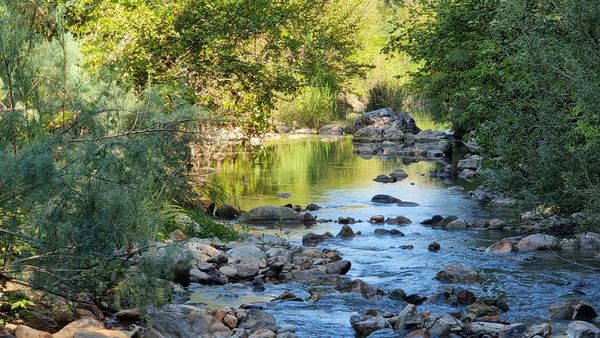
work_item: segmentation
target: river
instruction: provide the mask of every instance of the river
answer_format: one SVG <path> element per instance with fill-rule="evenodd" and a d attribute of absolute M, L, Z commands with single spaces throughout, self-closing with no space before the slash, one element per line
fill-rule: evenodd
<path fill-rule="evenodd" d="M 413 224 L 407 226 L 375 225 L 364 223 L 352 225 L 354 231 L 361 231 L 362 235 L 350 240 L 334 238 L 321 244 L 320 248 L 339 249 L 343 258 L 353 262 L 348 277 L 360 279 L 386 291 L 401 287 L 408 294 L 431 295 L 449 285 L 434 280 L 434 274 L 450 263 L 457 263 L 473 267 L 483 275 L 483 284 L 460 285 L 479 296 L 490 295 L 502 297 L 511 308 L 502 317 L 510 322 L 540 323 L 549 321 L 548 309 L 550 304 L 574 295 L 580 296 L 595 308 L 600 308 L 600 272 L 567 262 L 558 256 L 566 254 L 547 251 L 530 254 L 489 255 L 480 250 L 498 240 L 514 234 L 506 231 L 483 231 L 479 230 L 447 231 L 428 228 L 418 223 L 434 215 L 455 215 L 470 221 L 481 218 L 500 218 L 510 221 L 515 215 L 511 209 L 485 208 L 470 200 L 467 192 L 475 185 L 447 182 L 429 176 L 429 172 L 444 164 L 433 161 L 405 163 L 399 158 L 378 158 L 364 159 L 353 154 L 351 138 L 323 141 L 318 136 L 298 139 L 284 139 L 267 143 L 259 152 L 241 154 L 235 158 L 213 163 L 218 172 L 213 177 L 230 193 L 236 196 L 237 203 L 244 211 L 257 206 L 316 203 L 323 208 L 312 213 L 320 219 L 336 219 L 342 215 L 364 220 L 379 214 L 388 217 L 403 215 L 412 220 Z M 369 308 L 399 312 L 405 303 L 385 298 L 367 301 L 358 294 L 331 294 L 323 295 L 319 301 L 270 303 L 267 308 L 276 318 L 279 326 L 295 328 L 299 337 L 354 337 L 349 320 L 352 315 Z M 308 297 L 308 286 L 294 284 L 266 285 L 265 291 L 254 291 L 252 286 L 232 285 L 221 287 L 196 287 L 195 300 L 225 305 L 235 305 L 256 301 L 266 301 L 288 290 L 303 298 Z M 302 234 L 308 232 L 322 233 L 326 231 L 336 234 L 342 226 L 335 223 L 320 223 L 308 229 L 304 227 L 249 227 L 250 232 L 280 235 L 299 245 Z M 419 207 L 403 207 L 371 203 L 371 197 L 376 194 L 388 194 L 406 201 L 419 203 Z M 374 182 L 373 178 L 381 174 L 387 174 L 398 168 L 405 170 L 409 177 L 401 182 L 386 184 Z M 439 304 L 419 306 L 419 311 L 452 312 L 458 309 Z M 405 238 L 374 234 L 375 228 L 398 229 L 405 233 Z M 577 262 L 600 269 L 600 262 L 591 257 L 577 257 Z M 428 252 L 427 247 L 431 241 L 440 242 L 442 249 L 439 253 Z M 377 333 L 377 337 L 396 337 L 396 332 Z M 414 250 L 399 249 L 403 244 L 413 244 Z M 553 322 L 555 332 L 567 323 Z M 279 193 L 292 194 L 289 198 L 275 197 Z M 464 191 L 448 187 L 459 185 Z"/>

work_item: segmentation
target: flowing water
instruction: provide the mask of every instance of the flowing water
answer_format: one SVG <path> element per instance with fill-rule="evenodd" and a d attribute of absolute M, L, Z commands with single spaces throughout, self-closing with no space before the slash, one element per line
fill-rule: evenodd
<path fill-rule="evenodd" d="M 433 279 L 434 274 L 450 263 L 457 263 L 473 267 L 484 276 L 484 283 L 460 285 L 480 295 L 502 296 L 512 309 L 502 316 L 508 321 L 534 323 L 549 321 L 548 308 L 551 303 L 574 295 L 579 296 L 598 309 L 600 305 L 600 271 L 569 263 L 552 252 L 495 256 L 476 250 L 513 234 L 503 231 L 444 231 L 421 226 L 419 222 L 434 215 L 456 215 L 469 221 L 481 218 L 501 218 L 509 221 L 515 216 L 510 209 L 483 208 L 469 199 L 467 191 L 474 186 L 464 185 L 464 192 L 448 188 L 452 185 L 429 177 L 429 172 L 444 164 L 436 162 L 405 163 L 399 158 L 378 158 L 364 159 L 352 154 L 352 139 L 344 138 L 334 141 L 311 137 L 300 139 L 286 139 L 269 143 L 258 153 L 246 154 L 214 164 L 218 171 L 216 177 L 229 192 L 238 196 L 238 204 L 245 210 L 258 206 L 315 203 L 323 208 L 312 213 L 322 219 L 336 219 L 342 215 L 364 220 L 379 214 L 387 217 L 403 215 L 415 222 L 407 226 L 373 225 L 366 223 L 352 225 L 354 231 L 361 231 L 363 235 L 350 240 L 334 238 L 324 242 L 318 247 L 339 249 L 343 258 L 353 262 L 348 277 L 361 279 L 383 290 L 402 288 L 409 294 L 432 295 L 446 285 Z M 350 316 L 368 308 L 399 312 L 405 304 L 384 297 L 376 300 L 367 301 L 357 294 L 334 294 L 322 295 L 320 301 L 271 303 L 267 306 L 281 326 L 295 328 L 299 337 L 353 337 L 354 333 L 349 322 Z M 266 291 L 256 292 L 251 286 L 233 285 L 222 287 L 197 287 L 192 299 L 219 305 L 233 305 L 269 300 L 287 290 L 293 291 L 298 297 L 307 297 L 309 287 L 295 284 L 265 285 Z M 302 235 L 307 232 L 322 233 L 326 231 L 336 234 L 342 226 L 335 223 L 320 223 L 308 229 L 304 227 L 252 227 L 251 232 L 279 235 L 299 244 Z M 417 207 L 375 204 L 369 201 L 374 194 L 387 194 L 421 205 Z M 399 167 L 410 175 L 404 181 L 388 184 L 376 183 L 372 179 L 380 174 L 387 174 Z M 405 233 L 405 238 L 373 234 L 375 228 L 398 229 Z M 442 305 L 422 305 L 419 311 L 452 312 L 458 309 Z M 600 262 L 591 257 L 577 257 L 577 262 L 600 269 Z M 437 253 L 428 252 L 427 245 L 434 240 L 441 244 L 442 250 Z M 401 250 L 399 245 L 414 244 L 414 250 Z M 290 193 L 290 198 L 277 198 L 277 193 Z M 565 323 L 554 322 L 555 331 L 564 327 Z M 395 337 L 397 333 L 389 332 L 378 336 Z"/>

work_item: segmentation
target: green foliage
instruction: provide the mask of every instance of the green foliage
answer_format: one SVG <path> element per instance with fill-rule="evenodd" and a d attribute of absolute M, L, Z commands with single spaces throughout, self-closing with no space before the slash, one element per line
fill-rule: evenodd
<path fill-rule="evenodd" d="M 120 309 L 133 308 L 143 308 L 147 306 L 159 306 L 167 303 L 172 300 L 173 294 L 173 284 L 169 281 L 150 276 L 136 269 L 130 269 L 127 276 L 113 288 L 113 306 Z"/>
<path fill-rule="evenodd" d="M 397 86 L 393 86 L 385 83 L 381 83 L 376 85 L 369 90 L 369 101 L 367 105 L 367 111 L 377 110 L 383 108 L 391 108 L 396 112 L 400 112 L 405 111 L 405 107 L 404 103 L 405 99 L 405 95 L 402 88 Z"/>
<path fill-rule="evenodd" d="M 411 5 L 414 16 L 397 29 L 391 48 L 406 52 L 423 63 L 415 79 L 415 89 L 437 99 L 444 108 L 442 117 L 450 121 L 459 130 L 476 132 L 487 159 L 486 165 L 493 169 L 487 184 L 523 198 L 527 206 L 542 204 L 559 206 L 562 212 L 584 210 L 600 214 L 600 175 L 598 159 L 600 118 L 598 91 L 600 87 L 600 67 L 597 61 L 598 52 L 600 8 L 587 0 L 549 1 L 532 0 L 502 1 L 477 0 L 443 1 L 424 1 Z"/>
<path fill-rule="evenodd" d="M 162 216 L 165 224 L 162 235 L 163 239 L 168 237 L 172 231 L 179 230 L 189 237 L 204 238 L 217 238 L 224 241 L 231 241 L 239 239 L 239 234 L 232 226 L 216 222 L 209 216 L 202 212 L 194 210 L 187 210 L 178 206 L 171 205 L 164 208 L 162 212 Z"/>
<path fill-rule="evenodd" d="M 200 113 L 188 105 L 184 99 L 175 95 L 165 96 L 160 88 L 150 87 L 137 95 L 121 87 L 109 77 L 90 76 L 82 67 L 83 60 L 77 43 L 70 34 L 62 32 L 61 17 L 57 15 L 52 35 L 41 34 L 37 27 L 39 8 L 28 6 L 26 1 L 6 0 L 0 2 L 0 77 L 4 85 L 0 118 L 0 205 L 3 253 L 3 276 L 30 280 L 35 284 L 69 293 L 84 290 L 96 292 L 101 281 L 91 281 L 90 277 L 106 277 L 99 272 L 111 264 L 116 257 L 155 240 L 161 226 L 160 209 L 167 201 L 175 200 L 189 187 L 185 176 L 190 156 L 189 144 L 195 134 L 195 120 Z"/>
<path fill-rule="evenodd" d="M 358 46 L 354 38 L 356 27 L 355 0 L 332 1 L 310 0 L 281 1 L 275 0 L 176 0 L 164 1 L 106 0 L 100 1 L 78 0 L 69 4 L 70 28 L 83 38 L 86 58 L 95 70 L 108 66 L 123 74 L 140 88 L 150 83 L 186 83 L 188 99 L 209 109 L 229 123 L 243 126 L 250 134 L 261 133 L 269 128 L 269 118 L 277 96 L 294 94 L 317 78 L 325 81 L 334 91 L 343 86 L 349 77 L 361 73 L 363 67 L 351 57 Z"/>
<path fill-rule="evenodd" d="M 278 107 L 278 120 L 290 125 L 302 127 L 317 128 L 335 121 L 340 120 L 341 116 L 338 112 L 338 99 L 334 92 L 329 87 L 305 87 L 302 91 L 300 95 L 291 101 L 280 101 L 280 107 Z"/>
<path fill-rule="evenodd" d="M 5 318 L 20 318 L 24 313 L 33 303 L 31 299 L 27 295 L 21 291 L 17 290 L 3 292 L 0 298 L 0 309 L 2 313 Z"/>

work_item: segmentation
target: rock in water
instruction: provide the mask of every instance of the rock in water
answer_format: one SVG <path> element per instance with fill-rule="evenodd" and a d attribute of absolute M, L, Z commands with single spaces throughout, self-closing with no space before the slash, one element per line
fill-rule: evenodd
<path fill-rule="evenodd" d="M 237 209 L 230 205 L 225 205 L 218 207 L 215 211 L 215 216 L 216 216 L 222 219 L 229 220 L 237 218 L 239 216 L 239 212 Z"/>
<path fill-rule="evenodd" d="M 359 279 L 356 280 L 344 282 L 336 286 L 336 290 L 340 292 L 357 292 L 362 294 L 364 298 L 369 299 L 375 298 L 384 295 L 384 292 L 377 288 L 370 285 Z"/>
<path fill-rule="evenodd" d="M 307 222 L 306 215 L 311 215 L 308 213 L 305 214 L 297 212 L 291 208 L 283 207 L 264 206 L 262 207 L 258 207 L 251 210 L 241 216 L 240 221 L 244 223 L 294 223 L 301 224 Z"/>
<path fill-rule="evenodd" d="M 454 264 L 450 264 L 444 269 L 440 271 L 436 274 L 435 279 L 442 281 L 457 283 L 467 283 L 480 282 L 481 278 L 479 274 L 474 269 L 462 265 Z"/>
<path fill-rule="evenodd" d="M 390 172 L 389 176 L 397 179 L 398 180 L 402 180 L 408 177 L 408 175 L 404 170 L 400 169 L 395 169 L 391 174 Z"/>
<path fill-rule="evenodd" d="M 433 252 L 437 252 L 441 249 L 441 245 L 438 243 L 434 241 L 435 242 L 431 242 L 428 246 L 428 251 Z"/>
<path fill-rule="evenodd" d="M 487 253 L 500 254 L 510 253 L 510 252 L 514 251 L 514 246 L 512 242 L 506 239 L 503 239 L 489 247 L 486 250 Z"/>
<path fill-rule="evenodd" d="M 350 238 L 355 237 L 355 234 L 351 227 L 347 225 L 344 225 L 338 234 L 337 237 Z"/>
<path fill-rule="evenodd" d="M 351 267 L 351 262 L 347 260 L 339 260 L 341 261 L 332 262 L 327 264 L 326 267 L 326 273 L 331 274 L 345 275 L 350 269 Z"/>
<path fill-rule="evenodd" d="M 540 234 L 534 234 L 525 237 L 519 241 L 516 245 L 516 249 L 521 252 L 525 252 L 537 250 L 545 250 L 557 248 L 558 242 L 556 237 L 550 235 Z"/>
<path fill-rule="evenodd" d="M 400 199 L 393 197 L 389 195 L 381 194 L 377 195 L 375 195 L 371 200 L 372 202 L 379 203 L 392 204 L 402 202 Z"/>

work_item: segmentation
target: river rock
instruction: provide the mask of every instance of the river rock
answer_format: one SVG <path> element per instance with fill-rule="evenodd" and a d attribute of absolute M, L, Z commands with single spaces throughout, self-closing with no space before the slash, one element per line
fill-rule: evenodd
<path fill-rule="evenodd" d="M 597 319 L 598 315 L 592 306 L 589 305 L 584 303 L 580 303 L 576 305 L 575 305 L 572 317 L 571 319 L 577 321 L 581 321 L 592 322 L 596 317 Z"/>
<path fill-rule="evenodd" d="M 459 170 L 463 170 L 467 169 L 476 170 L 480 167 L 482 160 L 481 156 L 477 155 L 470 155 L 461 160 L 459 160 L 457 166 Z"/>
<path fill-rule="evenodd" d="M 215 211 L 215 216 L 219 217 L 219 218 L 227 220 L 231 220 L 236 218 L 239 216 L 239 212 L 237 209 L 230 205 L 222 205 L 224 206 L 219 206 Z"/>
<path fill-rule="evenodd" d="M 408 175 L 404 170 L 400 169 L 395 169 L 391 174 L 390 172 L 389 176 L 397 179 L 398 180 L 402 180 L 408 177 Z"/>
<path fill-rule="evenodd" d="M 399 314 L 396 321 L 395 326 L 394 326 L 396 330 L 412 330 L 417 328 L 422 325 L 422 317 L 418 314 L 416 306 L 412 304 L 407 304 Z"/>
<path fill-rule="evenodd" d="M 461 331 L 463 323 L 459 320 L 448 314 L 444 314 L 442 315 L 432 315 L 426 318 L 424 325 L 428 332 L 432 337 L 446 337 L 453 333 L 457 333 Z"/>
<path fill-rule="evenodd" d="M 480 282 L 481 278 L 478 272 L 471 268 L 462 265 L 454 264 L 450 264 L 444 269 L 440 271 L 436 274 L 435 279 L 442 281 L 450 282 L 455 283 L 471 283 Z"/>
<path fill-rule="evenodd" d="M 525 252 L 537 250 L 544 250 L 557 248 L 558 242 L 556 237 L 550 235 L 540 234 L 534 234 L 525 237 L 519 241 L 516 245 L 517 251 L 521 252 Z"/>
<path fill-rule="evenodd" d="M 250 263 L 259 262 L 259 266 L 262 268 L 266 267 L 266 263 L 267 257 L 266 253 L 254 245 L 249 244 L 235 247 L 227 251 L 226 253 L 234 262 L 239 263 Z"/>
<path fill-rule="evenodd" d="M 384 175 L 378 175 L 373 181 L 380 183 L 394 183 L 398 181 L 398 179 Z"/>
<path fill-rule="evenodd" d="M 435 223 L 432 222 L 431 226 L 444 229 L 448 226 L 447 225 L 454 221 L 459 219 L 457 216 L 451 215 L 442 219 Z"/>
<path fill-rule="evenodd" d="M 433 252 L 437 252 L 441 249 L 441 245 L 437 242 L 433 241 L 435 242 L 431 242 L 428 246 L 428 251 Z"/>
<path fill-rule="evenodd" d="M 344 275 L 350 270 L 351 266 L 351 262 L 347 260 L 342 260 L 338 261 L 332 262 L 326 265 L 326 273 L 331 274 Z"/>
<path fill-rule="evenodd" d="M 569 319 L 573 318 L 573 313 L 575 310 L 575 306 L 579 303 L 579 299 L 569 299 L 564 301 L 556 303 L 550 304 L 549 313 L 550 311 L 550 318 L 555 319 Z"/>
<path fill-rule="evenodd" d="M 373 215 L 375 216 L 371 216 L 369 222 L 372 223 L 384 223 L 385 221 L 385 217 L 382 215 Z"/>
<path fill-rule="evenodd" d="M 244 223 L 265 223 L 278 222 L 295 224 L 293 223 L 305 223 L 310 222 L 311 215 L 308 213 L 303 214 L 287 207 L 262 206 L 252 209 L 241 216 L 240 221 Z"/>
<path fill-rule="evenodd" d="M 471 169 L 465 169 L 460 172 L 459 177 L 464 180 L 470 182 L 474 181 L 477 177 L 477 172 Z"/>
<path fill-rule="evenodd" d="M 402 202 L 400 199 L 393 197 L 389 195 L 381 194 L 377 195 L 376 195 L 370 200 L 373 202 L 377 203 L 392 204 Z"/>
<path fill-rule="evenodd" d="M 445 228 L 447 230 L 463 230 L 467 228 L 467 224 L 465 220 L 461 218 L 459 218 L 447 224 Z"/>
<path fill-rule="evenodd" d="M 405 225 L 412 224 L 412 221 L 408 218 L 404 216 L 395 216 L 397 217 L 393 217 L 387 218 L 386 223 L 392 225 Z"/>
<path fill-rule="evenodd" d="M 356 237 L 355 236 L 355 234 L 352 228 L 348 225 L 344 225 L 340 231 L 337 235 L 337 237 L 348 238 Z"/>
<path fill-rule="evenodd" d="M 498 323 L 482 321 L 474 321 L 469 323 L 465 327 L 465 331 L 474 336 L 479 337 L 483 337 L 487 336 L 492 337 L 499 337 L 501 332 L 506 332 L 511 329 L 511 325 L 506 324 L 502 323 Z M 529 338 L 529 337 L 518 335 L 508 335 L 507 333 L 506 338 L 514 338 L 518 337 Z"/>
<path fill-rule="evenodd" d="M 15 331 L 15 334 L 16 338 L 51 338 L 54 336 L 53 335 L 47 332 L 42 331 L 34 329 L 25 325 L 18 325 Z"/>
<path fill-rule="evenodd" d="M 585 250 L 596 251 L 600 251 L 600 233 L 586 232 L 584 233 L 578 234 L 576 237 L 579 242 L 579 245 L 580 249 Z"/>
<path fill-rule="evenodd" d="M 356 337 L 366 337 L 370 336 L 373 332 L 387 328 L 391 328 L 391 325 L 388 320 L 380 316 L 374 316 L 372 317 L 368 317 L 367 319 L 353 323 L 352 326 L 356 333 Z"/>
<path fill-rule="evenodd" d="M 116 318 L 121 321 L 133 322 L 139 320 L 141 317 L 141 312 L 139 308 L 132 308 L 130 309 L 123 309 L 117 312 L 116 314 Z"/>
<path fill-rule="evenodd" d="M 189 239 L 191 240 L 185 244 L 186 248 L 192 253 L 193 259 L 194 264 L 198 264 L 202 262 L 205 262 L 211 258 L 223 254 L 218 250 L 210 245 L 194 239 Z"/>
<path fill-rule="evenodd" d="M 322 135 L 335 135 L 335 136 L 339 135 L 343 135 L 343 131 L 341 127 L 337 125 L 331 124 L 330 125 L 326 125 L 322 126 L 319 130 L 319 134 Z"/>
<path fill-rule="evenodd" d="M 306 206 L 306 210 L 312 211 L 316 211 L 318 210 L 322 208 L 318 205 L 314 204 L 309 204 Z"/>
<path fill-rule="evenodd" d="M 487 253 L 498 254 L 502 254 L 509 253 L 515 250 L 514 245 L 511 241 L 506 239 L 502 239 L 489 247 L 486 250 Z"/>
<path fill-rule="evenodd" d="M 403 250 L 410 250 L 414 249 L 414 246 L 412 245 L 400 245 L 399 248 Z"/>
<path fill-rule="evenodd" d="M 567 338 L 600 338 L 600 329 L 592 324 L 582 321 L 574 321 L 569 324 L 567 330 Z"/>
<path fill-rule="evenodd" d="M 347 225 L 348 224 L 352 224 L 356 223 L 356 220 L 354 218 L 350 217 L 339 217 L 338 219 L 338 223 L 341 224 Z"/>
<path fill-rule="evenodd" d="M 523 324 L 518 324 L 508 325 L 508 328 L 504 329 L 498 333 L 498 338 L 535 338 L 533 337 L 541 338 L 545 338 L 550 337 L 552 332 L 552 328 L 550 324 L 546 323 L 541 324 L 528 326 Z"/>
<path fill-rule="evenodd" d="M 72 338 L 78 330 L 83 328 L 102 329 L 104 328 L 104 325 L 100 322 L 94 319 L 84 318 L 85 319 L 80 319 L 69 324 L 64 327 L 58 332 L 52 335 L 53 338 Z"/>
<path fill-rule="evenodd" d="M 480 187 L 473 191 L 469 192 L 471 199 L 481 204 L 487 204 L 504 205 L 509 206 L 514 204 L 516 200 L 509 198 L 504 195 L 500 193 L 491 191 L 491 190 Z"/>
<path fill-rule="evenodd" d="M 437 226 L 438 223 L 444 219 L 442 216 L 438 215 L 433 215 L 432 218 L 424 220 L 419 224 L 433 226 Z"/>
<path fill-rule="evenodd" d="M 238 327 L 254 332 L 261 328 L 265 328 L 272 331 L 277 331 L 277 328 L 275 324 L 275 318 L 270 314 L 264 311 L 256 309 L 250 309 L 247 313 L 243 320 L 239 323 Z"/>
<path fill-rule="evenodd" d="M 366 283 L 359 279 L 350 281 L 346 281 L 336 286 L 336 290 L 343 293 L 352 292 L 356 292 L 361 293 L 363 297 L 367 299 L 371 299 L 379 297 L 384 295 L 383 291 Z"/>
<path fill-rule="evenodd" d="M 396 289 L 395 289 L 390 292 L 389 292 L 388 296 L 390 299 L 399 300 L 404 300 L 406 296 L 405 290 L 398 288 Z"/>
<path fill-rule="evenodd" d="M 307 233 L 302 236 L 302 244 L 305 246 L 316 246 L 325 240 L 334 236 L 331 233 L 327 232 L 321 235 L 313 233 Z"/>
<path fill-rule="evenodd" d="M 294 281 L 305 284 L 310 285 L 338 285 L 340 280 L 338 275 L 328 274 L 317 268 L 306 270 L 294 271 L 290 274 L 288 279 Z"/>

